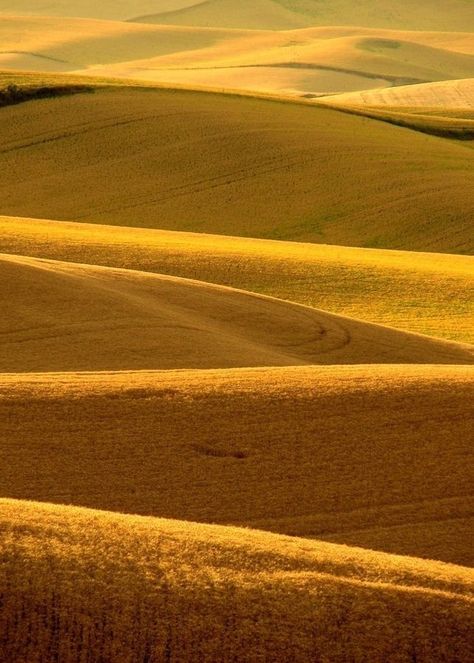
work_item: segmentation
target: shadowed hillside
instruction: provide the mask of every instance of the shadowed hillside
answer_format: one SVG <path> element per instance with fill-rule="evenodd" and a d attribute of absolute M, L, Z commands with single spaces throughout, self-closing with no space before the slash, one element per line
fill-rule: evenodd
<path fill-rule="evenodd" d="M 127 89 L 98 90 L 95 94 L 40 101 L 1 109 L 3 120 L 0 126 L 1 212 L 7 214 L 130 225 L 363 246 L 445 251 L 461 253 L 472 251 L 471 221 L 474 208 L 474 191 L 471 152 L 461 145 L 330 110 L 255 99 L 180 91 Z M 35 196 L 28 195 L 34 186 Z"/>
<path fill-rule="evenodd" d="M 18 218 L 0 217 L 0 252 L 167 274 L 229 286 L 272 296 L 340 314 L 424 334 L 474 344 L 474 303 L 465 295 L 473 289 L 474 261 L 472 257 L 446 254 L 420 253 L 329 246 L 190 233 Z"/>
<path fill-rule="evenodd" d="M 279 300 L 232 289 L 168 276 L 2 255 L 0 259 L 0 272 L 3 286 L 0 297 L 4 315 L 1 322 L 0 370 L 4 372 L 178 368 L 224 368 L 228 367 L 314 364 L 401 363 L 474 364 L 474 347 L 407 333 L 342 317 Z"/>
<path fill-rule="evenodd" d="M 0 381 L 0 413 L 3 466 L 0 475 L 0 493 L 7 497 L 64 503 L 116 511 L 223 524 L 238 524 L 287 534 L 327 539 L 376 549 L 467 564 L 473 563 L 469 532 L 472 527 L 472 483 L 467 470 L 471 449 L 473 372 L 465 367 L 368 366 L 364 367 L 310 367 L 221 371 L 188 371 L 103 374 L 3 375 Z"/>
<path fill-rule="evenodd" d="M 428 30 L 461 30 L 474 28 L 474 21 L 470 0 L 422 0 L 416 3 L 409 0 L 366 0 L 361 4 L 355 4 L 350 0 L 258 0 L 209 0 L 185 3 L 191 6 L 170 11 L 150 14 L 134 19 L 147 22 L 235 27 L 281 29 L 311 25 L 347 25 Z M 30 7 L 32 0 L 26 0 Z"/>

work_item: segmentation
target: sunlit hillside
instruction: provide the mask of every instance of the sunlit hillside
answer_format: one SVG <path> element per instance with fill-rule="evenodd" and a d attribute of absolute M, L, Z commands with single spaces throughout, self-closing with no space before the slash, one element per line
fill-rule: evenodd
<path fill-rule="evenodd" d="M 159 0 L 159 4 L 154 0 L 103 0 L 99 3 L 92 0 L 52 0 L 47 3 L 40 3 L 36 0 L 0 0 L 0 11 L 7 13 L 49 14 L 59 16 L 78 16 L 148 22 L 193 25 L 213 25 L 229 27 L 280 29 L 313 25 L 347 25 L 426 30 L 474 30 L 474 21 L 470 0 L 420 0 L 415 3 L 410 0 L 365 0 L 363 4 L 357 5 L 348 0 L 239 0 Z"/>
<path fill-rule="evenodd" d="M 474 288 L 474 259 L 468 256 L 355 248 L 189 233 L 30 219 L 0 217 L 0 252 L 167 274 L 224 285 L 268 295 L 356 318 L 433 336 L 474 344 L 474 300 L 466 295 Z"/>
<path fill-rule="evenodd" d="M 469 535 L 472 522 L 471 482 L 465 467 L 469 455 L 474 371 L 464 367 L 379 366 L 317 367 L 164 372 L 3 375 L 0 382 L 1 434 L 8 465 L 1 468 L 0 491 L 6 497 L 64 503 L 124 512 L 221 524 L 238 524 L 294 535 L 322 538 L 372 548 L 472 565 L 472 548 Z"/>
<path fill-rule="evenodd" d="M 427 136 L 379 122 L 323 108 L 209 93 L 126 88 L 99 90 L 95 92 L 10 106 L 2 110 L 4 121 L 0 126 L 1 213 L 80 221 L 372 247 L 466 253 L 473 250 L 474 177 L 471 152 L 461 144 Z"/>
<path fill-rule="evenodd" d="M 196 661 L 277 659 L 281 661 L 346 660 L 349 656 L 363 660 L 420 661 L 447 660 L 445 652 L 457 660 L 469 659 L 469 629 L 472 625 L 472 572 L 462 567 L 369 552 L 356 549 L 234 528 L 214 527 L 48 505 L 2 500 L 0 510 L 3 537 L 0 546 L 3 564 L 0 568 L 2 607 L 0 614 L 0 648 L 6 660 L 18 660 L 19 651 L 28 660 L 50 660 L 51 653 L 64 663 L 76 663 L 86 650 L 96 660 L 119 661 Z"/>
<path fill-rule="evenodd" d="M 283 301 L 210 284 L 154 274 L 49 261 L 0 254 L 0 276 L 4 284 L 0 296 L 1 308 L 9 312 L 1 321 L 0 367 L 4 372 L 17 371 L 105 370 L 159 368 L 220 368 L 225 367 L 318 364 L 405 363 L 474 364 L 474 347 L 407 333 L 342 317 Z"/>
<path fill-rule="evenodd" d="M 474 659 L 473 449 L 474 411 L 474 0 L 33 0 L 0 0 L 0 647 L 0 663 L 472 663 Z"/>
<path fill-rule="evenodd" d="M 300 96 L 350 92 L 474 76 L 474 46 L 469 32 L 430 32 L 354 27 L 330 27 L 275 31 L 183 26 L 42 16 L 0 15 L 0 35 L 2 43 L 0 67 L 6 69 L 64 72 L 79 72 L 83 74 L 133 78 L 151 81 L 285 93 Z"/>

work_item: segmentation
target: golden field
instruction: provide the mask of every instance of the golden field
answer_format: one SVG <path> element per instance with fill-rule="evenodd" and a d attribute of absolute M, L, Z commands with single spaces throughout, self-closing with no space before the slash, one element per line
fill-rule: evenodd
<path fill-rule="evenodd" d="M 2 500 L 0 504 L 1 527 L 5 534 L 0 549 L 4 564 L 1 568 L 2 603 L 1 632 L 7 636 L 0 645 L 4 658 L 17 661 L 19 652 L 30 661 L 50 660 L 51 654 L 65 663 L 79 661 L 94 645 L 95 659 L 133 663 L 138 660 L 155 661 L 277 660 L 281 661 L 336 660 L 380 660 L 401 661 L 469 660 L 469 629 L 472 625 L 472 572 L 462 567 L 245 530 L 99 512 L 67 507 Z"/>
<path fill-rule="evenodd" d="M 205 368 L 314 364 L 409 363 L 474 364 L 473 346 L 408 333 L 359 321 L 272 298 L 202 282 L 155 274 L 58 262 L 0 254 L 0 277 L 4 285 L 0 297 L 1 307 L 8 312 L 0 324 L 0 364 L 4 372 L 90 370 Z"/>
<path fill-rule="evenodd" d="M 0 67 L 6 69 L 80 73 L 85 75 L 133 78 L 147 81 L 284 93 L 296 96 L 333 94 L 427 82 L 467 78 L 474 75 L 474 48 L 470 33 L 448 31 L 440 32 L 359 27 L 314 27 L 291 30 L 250 30 L 227 27 L 199 27 L 187 25 L 170 25 L 43 16 L 21 16 L 0 14 L 0 33 L 2 44 Z"/>
<path fill-rule="evenodd" d="M 428 335 L 466 343 L 474 343 L 474 300 L 469 294 L 473 290 L 474 262 L 472 256 L 368 249 L 179 232 L 11 217 L 0 217 L 0 252 L 70 262 L 105 266 L 172 275 L 264 294 L 350 317 Z"/>
<path fill-rule="evenodd" d="M 372 247 L 459 253 L 469 253 L 473 246 L 471 221 L 474 207 L 472 152 L 459 143 L 446 141 L 325 108 L 209 93 L 132 88 L 105 88 L 94 92 L 9 106 L 3 109 L 4 122 L 0 125 L 0 165 L 3 175 L 0 187 L 3 214 L 133 226 Z M 344 164 L 350 164 L 350 177 L 340 178 Z M 385 158 L 390 144 L 390 159 Z"/>
<path fill-rule="evenodd" d="M 365 366 L 265 368 L 203 371 L 25 374 L 3 374 L 0 383 L 1 432 L 3 453 L 8 462 L 2 466 L 0 490 L 5 497 L 86 506 L 96 509 L 220 524 L 232 524 L 457 563 L 471 566 L 473 561 L 469 535 L 472 524 L 471 482 L 465 467 L 472 453 L 469 441 L 472 415 L 473 371 L 462 366 Z"/>
<path fill-rule="evenodd" d="M 277 30 L 314 25 L 346 25 L 425 30 L 472 30 L 474 21 L 469 0 L 421 0 L 415 4 L 407 0 L 367 0 L 363 6 L 356 6 L 348 0 L 324 0 L 316 3 L 311 0 L 242 0 L 238 3 L 234 0 L 160 0 L 159 12 L 155 0 L 103 0 L 100 4 L 91 0 L 53 0 L 45 4 L 30 0 L 0 0 L 0 12 L 37 15 L 78 16 L 162 24 L 213 25 Z"/>
<path fill-rule="evenodd" d="M 103 0 L 0 0 L 0 479 L 0 663 L 470 663 L 473 659 L 473 524 L 474 321 L 473 144 L 474 16 L 470 0 L 372 0 L 356 5 L 345 0 Z"/>

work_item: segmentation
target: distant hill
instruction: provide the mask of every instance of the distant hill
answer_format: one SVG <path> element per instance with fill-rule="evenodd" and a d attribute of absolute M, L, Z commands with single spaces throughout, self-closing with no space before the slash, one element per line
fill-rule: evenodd
<path fill-rule="evenodd" d="M 141 16 L 137 14 L 135 19 L 146 22 L 251 28 L 285 29 L 318 25 L 351 25 L 384 28 L 392 28 L 426 30 L 453 30 L 468 31 L 474 29 L 474 18 L 471 0 L 421 0 L 417 3 L 410 0 L 366 0 L 362 3 L 355 3 L 350 0 L 209 0 L 201 2 L 195 2 L 190 6 L 171 11 L 146 14 Z"/>

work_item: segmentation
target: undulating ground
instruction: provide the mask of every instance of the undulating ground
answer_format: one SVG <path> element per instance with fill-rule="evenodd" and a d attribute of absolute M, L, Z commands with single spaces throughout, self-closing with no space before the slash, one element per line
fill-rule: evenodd
<path fill-rule="evenodd" d="M 462 141 L 450 141 L 321 107 L 203 92 L 113 87 L 86 93 L 8 106 L 2 110 L 4 121 L 0 125 L 1 213 L 10 215 L 133 226 L 369 247 L 457 253 L 469 253 L 473 251 L 474 177 L 471 152 Z"/>
<path fill-rule="evenodd" d="M 0 661 L 7 663 L 159 663 L 169 662 L 470 663 L 474 658 L 472 431 L 474 427 L 474 185 L 472 140 L 474 136 L 474 12 L 470 0 L 368 1 L 357 5 L 346 0 L 146 0 L 0 1 L 0 608 Z"/>

